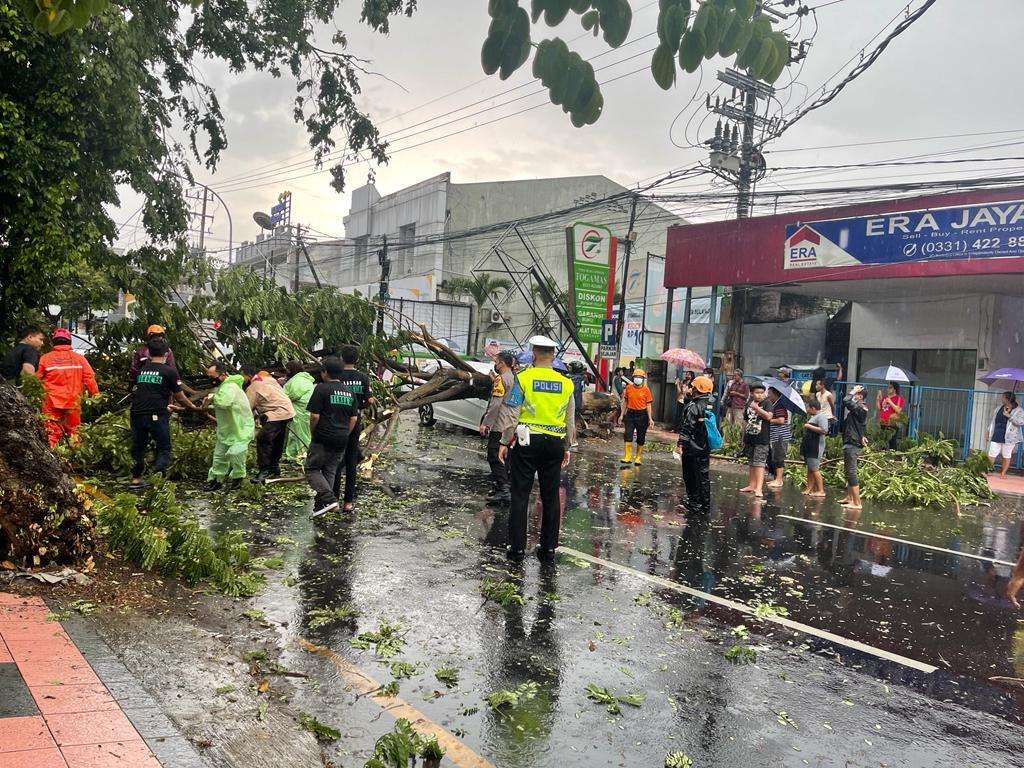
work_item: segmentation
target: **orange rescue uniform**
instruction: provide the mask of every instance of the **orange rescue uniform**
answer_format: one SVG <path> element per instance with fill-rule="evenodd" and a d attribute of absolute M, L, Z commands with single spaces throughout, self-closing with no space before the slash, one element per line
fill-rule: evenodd
<path fill-rule="evenodd" d="M 74 440 L 81 418 L 81 400 L 84 391 L 95 397 L 99 392 L 94 372 L 86 358 L 66 345 L 59 345 L 41 357 L 36 374 L 43 384 L 44 396 L 41 409 L 44 417 L 44 424 L 51 448 L 55 446 L 64 435 Z"/>

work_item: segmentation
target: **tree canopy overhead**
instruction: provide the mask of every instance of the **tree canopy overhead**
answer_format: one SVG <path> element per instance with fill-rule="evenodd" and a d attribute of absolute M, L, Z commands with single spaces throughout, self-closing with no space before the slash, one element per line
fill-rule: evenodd
<path fill-rule="evenodd" d="M 481 52 L 481 63 L 486 75 L 497 73 L 503 81 L 527 62 L 534 47 L 532 73 L 549 91 L 551 102 L 562 107 L 576 128 L 595 123 L 603 112 L 604 98 L 593 67 L 558 36 L 533 43 L 530 28 L 542 19 L 549 28 L 562 25 L 568 17 L 615 49 L 627 41 L 632 24 L 633 10 L 629 0 L 530 0 L 530 13 L 516 0 L 489 0 L 488 9 L 491 21 Z M 662 89 L 668 90 L 676 81 L 676 65 L 688 73 L 695 72 L 703 59 L 736 57 L 734 65 L 754 77 L 773 84 L 791 61 L 790 42 L 784 33 L 773 28 L 774 18 L 761 12 L 761 0 L 659 0 L 658 44 L 651 61 L 652 77 Z"/>
<path fill-rule="evenodd" d="M 336 29 L 325 44 L 317 34 L 334 19 L 341 0 L 202 0 L 128 0 L 113 6 L 101 0 L 0 0 L 0 336 L 13 337 L 16 325 L 55 297 L 61 284 L 86 264 L 148 271 L 155 258 L 181 263 L 186 251 L 187 210 L 181 191 L 192 180 L 191 163 L 214 169 L 228 141 L 218 95 L 203 79 L 201 68 L 205 61 L 224 61 L 234 73 L 252 69 L 295 79 L 294 118 L 305 126 L 314 155 L 319 162 L 342 140 L 350 150 L 367 152 L 376 162 L 386 162 L 386 144 L 357 101 L 367 62 L 347 50 L 345 32 Z M 143 196 L 142 224 L 157 246 L 116 257 L 109 250 L 118 232 L 106 209 L 119 204 L 118 187 L 125 184 Z M 413 14 L 416 0 L 362 0 L 362 22 L 384 34 L 394 14 Z M 340 165 L 332 167 L 333 185 L 341 191 L 345 176 Z"/>

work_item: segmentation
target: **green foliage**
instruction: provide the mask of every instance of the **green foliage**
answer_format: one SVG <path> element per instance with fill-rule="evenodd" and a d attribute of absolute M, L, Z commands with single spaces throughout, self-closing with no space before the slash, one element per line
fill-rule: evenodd
<path fill-rule="evenodd" d="M 422 738 L 419 753 L 420 757 L 426 760 L 439 760 L 443 758 L 447 751 L 440 745 L 436 736 L 430 736 Z"/>
<path fill-rule="evenodd" d="M 372 646 L 377 657 L 381 659 L 389 659 L 400 653 L 404 645 L 404 634 L 402 625 L 383 620 L 376 631 L 363 632 L 349 642 L 352 646 L 362 649 L 368 649 Z"/>
<path fill-rule="evenodd" d="M 480 591 L 486 600 L 491 600 L 498 603 L 504 607 L 515 604 L 524 605 L 525 601 L 515 584 L 508 581 L 502 581 L 496 580 L 490 577 L 484 577 L 480 585 Z"/>
<path fill-rule="evenodd" d="M 37 411 L 41 408 L 44 392 L 41 381 L 35 376 L 22 375 L 18 381 L 18 388 L 23 396 L 33 407 Z"/>
<path fill-rule="evenodd" d="M 664 768 L 693 768 L 693 761 L 688 755 L 680 751 L 676 751 L 666 755 L 664 763 Z"/>
<path fill-rule="evenodd" d="M 329 608 L 315 609 L 309 611 L 307 619 L 307 626 L 310 630 L 314 630 L 331 625 L 340 621 L 358 616 L 359 612 L 349 604 Z"/>
<path fill-rule="evenodd" d="M 407 679 L 412 677 L 417 671 L 416 665 L 406 662 L 397 661 L 391 663 L 389 668 L 391 673 L 395 679 Z"/>
<path fill-rule="evenodd" d="M 250 552 L 239 531 L 223 532 L 213 539 L 199 521 L 194 512 L 176 501 L 174 483 L 158 481 L 141 497 L 121 493 L 109 501 L 97 503 L 99 527 L 111 548 L 139 567 L 192 583 L 206 581 L 223 593 L 232 596 L 248 596 L 256 593 L 262 585 L 263 577 L 249 570 Z"/>
<path fill-rule="evenodd" d="M 538 683 L 530 681 L 522 684 L 513 689 L 500 689 L 486 695 L 485 700 L 492 710 L 502 713 L 507 713 L 526 701 L 534 699 L 539 691 Z"/>
<path fill-rule="evenodd" d="M 184 187 L 192 183 L 192 162 L 213 170 L 228 143 L 218 94 L 201 75 L 201 64 L 214 61 L 237 73 L 251 69 L 295 80 L 294 119 L 305 127 L 317 163 L 338 149 L 336 136 L 344 136 L 348 148 L 385 163 L 387 145 L 357 100 L 366 62 L 346 49 L 347 37 L 340 29 L 324 35 L 324 26 L 333 22 L 341 0 L 296 0 L 285 7 L 270 0 L 251 3 L 133 0 L 112 4 L 105 0 L 0 0 L 0 237 L 0 333 L 7 334 L 54 300 L 69 308 L 108 308 L 117 290 L 166 294 L 181 285 L 201 287 L 202 279 L 172 280 L 174 273 L 190 272 Z M 107 212 L 121 202 L 121 186 L 144 198 L 138 223 L 155 244 L 120 255 L 109 249 L 119 231 Z M 189 317 L 184 307 L 141 298 L 135 320 L 116 324 L 111 333 L 136 342 L 147 322 L 161 322 L 177 334 L 185 331 Z M 362 0 L 361 22 L 386 34 L 392 15 L 413 13 L 416 0 Z M 345 179 L 341 163 L 331 168 L 333 186 L 341 192 Z M 183 339 L 171 337 L 172 348 L 185 350 Z"/>
<path fill-rule="evenodd" d="M 963 464 L 958 464 L 959 444 L 941 435 L 922 434 L 917 440 L 903 439 L 898 450 L 865 450 L 860 456 L 858 469 L 861 495 L 865 499 L 917 506 L 943 505 L 947 504 L 972 505 L 993 496 L 985 477 L 989 464 L 985 455 L 973 452 Z M 842 442 L 840 438 L 828 438 L 826 442 L 826 460 L 821 468 L 826 485 L 842 489 L 846 485 L 842 461 Z M 802 483 L 806 477 L 803 467 L 787 466 L 786 475 L 796 483 Z"/>
<path fill-rule="evenodd" d="M 459 669 L 454 667 L 440 667 L 435 672 L 435 678 L 449 688 L 453 688 L 457 686 L 459 682 Z"/>
<path fill-rule="evenodd" d="M 427 741 L 413 730 L 411 723 L 407 719 L 399 718 L 392 731 L 382 736 L 377 740 L 372 757 L 364 764 L 364 768 L 408 768 L 426 745 Z M 437 748 L 443 757 L 444 751 L 437 744 Z M 430 750 L 435 751 L 433 745 Z"/>
<path fill-rule="evenodd" d="M 639 708 L 643 705 L 645 697 L 638 693 L 621 696 L 616 695 L 612 690 L 592 684 L 588 684 L 586 688 L 588 698 L 598 703 L 604 704 L 609 714 L 617 716 L 621 714 L 621 710 L 620 703 Z"/>
<path fill-rule="evenodd" d="M 738 644 L 734 644 L 725 652 L 725 657 L 734 664 L 741 665 L 756 662 L 757 656 L 756 650 L 748 645 Z"/>
<path fill-rule="evenodd" d="M 773 29 L 774 19 L 760 12 L 755 0 L 661 0 L 657 26 L 659 42 L 651 62 L 651 74 L 658 86 L 668 91 L 676 81 L 676 59 L 680 69 L 693 74 L 704 59 L 736 57 L 735 66 L 748 72 L 753 77 L 773 84 L 791 60 L 789 40 L 784 32 Z M 497 72 L 503 81 L 528 60 L 531 46 L 530 25 L 542 22 L 551 27 L 561 25 L 570 11 L 579 14 L 582 27 L 596 36 L 600 32 L 609 48 L 618 48 L 628 39 L 633 13 L 630 0 L 532 0 L 529 16 L 516 0 L 490 0 L 489 11 L 492 20 L 480 55 L 484 72 L 489 75 Z M 603 109 L 603 95 L 592 66 L 557 36 L 538 43 L 531 70 L 548 90 L 552 103 L 561 105 L 575 127 L 596 123 Z"/>
<path fill-rule="evenodd" d="M 131 456 L 131 437 L 127 411 L 105 414 L 90 424 L 83 424 L 79 429 L 80 442 L 74 446 L 63 444 L 58 447 L 58 451 L 69 463 L 76 472 L 87 474 L 111 473 L 120 476 L 129 475 L 133 462 Z M 201 481 L 207 477 L 216 438 L 214 428 L 185 429 L 177 419 L 171 419 L 172 459 L 168 474 L 169 479 Z"/>
<path fill-rule="evenodd" d="M 497 277 L 490 273 L 477 273 L 471 278 L 452 278 L 446 281 L 445 288 L 454 296 L 470 296 L 477 308 L 474 338 L 474 349 L 479 349 L 479 344 L 483 310 L 489 301 L 512 288 L 512 283 L 508 278 Z"/>
<path fill-rule="evenodd" d="M 402 339 L 386 339 L 375 336 L 377 311 L 364 297 L 341 293 L 333 287 L 305 289 L 296 294 L 285 293 L 272 281 L 251 270 L 242 267 L 221 271 L 213 282 L 213 297 L 206 311 L 221 322 L 219 335 L 233 347 L 235 362 L 261 364 L 275 361 L 282 362 L 299 357 L 299 352 L 289 340 L 305 349 L 312 349 L 322 339 L 327 350 L 336 350 L 346 344 L 358 344 L 362 362 L 368 362 L 402 344 Z"/>
<path fill-rule="evenodd" d="M 340 737 L 340 732 L 334 728 L 321 722 L 314 717 L 305 713 L 301 713 L 299 719 L 299 725 L 305 730 L 313 734 L 318 741 L 326 743 L 337 741 Z"/>

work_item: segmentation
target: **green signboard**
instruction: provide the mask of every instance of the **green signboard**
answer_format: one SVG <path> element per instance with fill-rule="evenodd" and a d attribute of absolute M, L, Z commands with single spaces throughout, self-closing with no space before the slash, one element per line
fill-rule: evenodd
<path fill-rule="evenodd" d="M 614 272 L 617 241 L 606 226 L 577 223 L 566 229 L 570 286 L 571 311 L 576 323 L 580 342 L 584 344 L 601 342 L 601 322 L 608 317 L 611 284 L 610 275 Z"/>

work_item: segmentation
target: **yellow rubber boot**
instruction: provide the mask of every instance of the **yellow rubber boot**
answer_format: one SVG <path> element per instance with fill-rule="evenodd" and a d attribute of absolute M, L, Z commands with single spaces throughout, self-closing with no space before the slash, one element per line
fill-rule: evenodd
<path fill-rule="evenodd" d="M 638 444 L 636 451 L 634 462 L 635 466 L 640 466 L 642 462 L 642 455 L 644 450 L 644 446 Z"/>
<path fill-rule="evenodd" d="M 621 464 L 627 465 L 631 463 L 632 461 L 633 444 L 631 443 L 625 443 L 623 456 L 621 460 Z"/>

